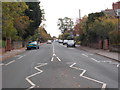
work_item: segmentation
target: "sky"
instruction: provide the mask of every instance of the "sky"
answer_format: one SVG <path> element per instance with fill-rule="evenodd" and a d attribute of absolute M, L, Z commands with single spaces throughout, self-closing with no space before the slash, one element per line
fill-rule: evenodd
<path fill-rule="evenodd" d="M 79 8 L 81 12 L 81 17 L 82 17 L 89 14 L 89 13 L 100 12 L 102 10 L 104 10 L 108 8 L 108 9 L 112 9 L 112 3 L 115 2 L 120 1 L 118 0 L 38 0 L 42 3 L 40 3 L 41 9 L 44 9 L 45 13 L 45 17 L 46 21 L 45 21 L 41 24 L 45 24 L 46 25 L 45 28 L 46 29 L 48 33 L 50 33 L 51 36 L 58 36 L 60 34 L 60 30 L 58 28 L 57 23 L 59 18 L 61 18 L 68 17 L 73 19 L 73 21 L 77 21 L 75 20 L 79 18 Z"/>

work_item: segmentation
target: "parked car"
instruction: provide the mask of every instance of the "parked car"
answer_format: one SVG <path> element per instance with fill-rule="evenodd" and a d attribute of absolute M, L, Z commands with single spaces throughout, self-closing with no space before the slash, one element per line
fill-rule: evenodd
<path fill-rule="evenodd" d="M 68 40 L 64 40 L 63 43 L 63 45 L 67 44 Z"/>
<path fill-rule="evenodd" d="M 59 43 L 63 43 L 63 40 L 59 39 L 58 43 L 59 41 Z"/>
<path fill-rule="evenodd" d="M 27 50 L 34 49 L 39 49 L 39 46 L 37 41 L 32 41 L 28 42 L 27 46 Z"/>
<path fill-rule="evenodd" d="M 73 40 L 68 40 L 67 45 L 67 47 L 75 47 L 75 41 Z"/>
<path fill-rule="evenodd" d="M 52 40 L 48 40 L 47 43 L 47 44 L 51 44 L 52 42 Z"/>

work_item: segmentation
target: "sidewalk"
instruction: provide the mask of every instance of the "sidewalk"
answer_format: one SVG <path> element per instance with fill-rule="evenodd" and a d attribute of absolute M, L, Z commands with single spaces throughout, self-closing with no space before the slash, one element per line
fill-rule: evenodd
<path fill-rule="evenodd" d="M 120 61 L 119 57 L 120 55 L 120 53 L 114 52 L 109 52 L 109 50 L 96 49 L 88 47 L 82 46 L 77 47 L 79 48 L 86 51 L 100 55 L 114 60 Z"/>
<path fill-rule="evenodd" d="M 5 52 L 7 53 L 2 53 L 2 49 L 0 47 L 0 61 L 2 61 L 14 56 L 19 54 L 27 50 L 26 49 L 26 48 L 15 49 L 10 51 Z M 40 43 L 39 46 L 43 44 L 45 43 Z"/>
<path fill-rule="evenodd" d="M 10 51 L 6 51 L 8 52 L 2 54 L 2 50 L 0 48 L 0 53 L 1 51 L 0 56 L 0 61 L 2 61 L 8 58 L 12 57 L 21 53 L 25 51 L 25 48 L 21 48 L 19 49 L 15 49 Z"/>

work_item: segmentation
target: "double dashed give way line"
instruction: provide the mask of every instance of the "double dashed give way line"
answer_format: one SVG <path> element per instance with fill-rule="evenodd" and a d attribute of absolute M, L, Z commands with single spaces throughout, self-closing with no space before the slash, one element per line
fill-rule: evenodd
<path fill-rule="evenodd" d="M 17 60 L 13 60 L 9 62 L 5 64 L 6 63 L 0 63 L 0 66 L 6 66 L 15 62 Z M 24 57 L 26 55 L 21 56 L 22 55 L 18 55 L 19 57 L 16 59 L 20 59 Z"/>
<path fill-rule="evenodd" d="M 116 65 L 118 68 L 120 65 L 120 64 L 112 62 L 113 61 L 103 61 L 97 60 L 93 58 L 89 58 L 92 60 L 98 63 L 108 63 L 114 65 Z M 84 54 L 82 54 L 83 56 L 88 57 L 88 55 Z"/>

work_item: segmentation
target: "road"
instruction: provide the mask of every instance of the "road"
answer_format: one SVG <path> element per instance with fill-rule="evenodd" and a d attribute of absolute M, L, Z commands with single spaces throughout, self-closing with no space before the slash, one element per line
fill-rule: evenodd
<path fill-rule="evenodd" d="M 64 45 L 55 42 L 52 44 L 45 44 L 41 45 L 39 49 L 35 50 L 28 50 L 19 55 L 16 56 L 4 61 L 1 65 L 2 67 L 2 84 L 3 88 L 25 88 L 29 89 L 34 88 L 99 88 L 99 90 L 106 90 L 106 88 L 117 88 L 114 90 L 118 90 L 118 80 L 119 75 L 118 74 L 119 63 L 110 59 L 88 52 L 75 48 L 68 48 Z"/>

